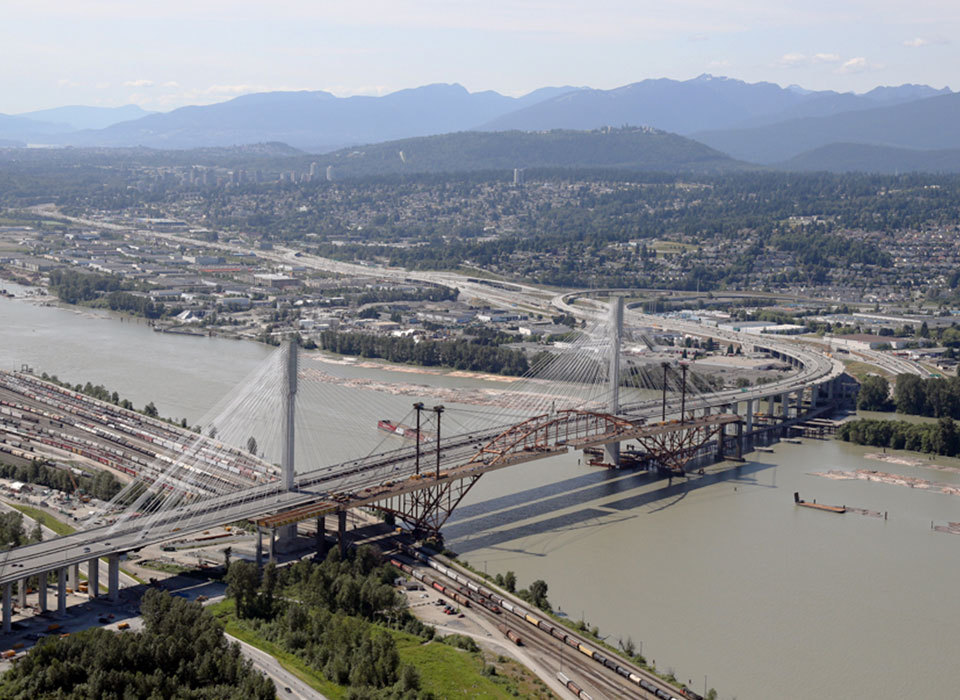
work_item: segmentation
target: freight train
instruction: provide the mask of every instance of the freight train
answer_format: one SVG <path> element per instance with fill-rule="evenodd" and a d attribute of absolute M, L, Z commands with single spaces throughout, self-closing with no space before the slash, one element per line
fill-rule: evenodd
<path fill-rule="evenodd" d="M 452 593 L 462 596 L 468 592 L 488 602 L 483 606 L 489 609 L 493 607 L 500 608 L 537 627 L 560 641 L 640 687 L 660 700 L 681 700 L 608 657 L 598 650 L 586 645 L 577 637 L 561 626 L 552 624 L 525 611 L 497 593 L 477 583 L 460 573 L 435 561 L 415 548 L 401 543 L 401 549 L 416 560 L 467 588 L 463 593 L 446 588 L 451 593 L 444 593 L 450 597 Z M 394 566 L 436 588 L 428 577 L 396 559 L 390 559 Z M 522 644 L 521 637 L 503 623 L 497 627 L 509 639 L 518 645 Z M 703 700 L 701 696 L 685 688 L 682 695 L 690 700 Z M 581 689 L 578 697 L 589 698 Z"/>

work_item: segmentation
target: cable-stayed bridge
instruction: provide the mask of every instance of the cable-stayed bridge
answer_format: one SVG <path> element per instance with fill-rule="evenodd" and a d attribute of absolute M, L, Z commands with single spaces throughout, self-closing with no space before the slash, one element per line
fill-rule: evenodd
<path fill-rule="evenodd" d="M 643 364 L 643 351 L 652 341 L 624 327 L 622 302 L 615 301 L 556 353 L 538 358 L 528 374 L 500 392 L 445 390 L 413 386 L 414 398 L 448 398 L 446 407 L 417 401 L 407 421 L 421 424 L 404 431 L 414 438 L 402 447 L 382 448 L 397 438 L 387 435 L 372 451 L 347 431 L 332 436 L 323 427 L 357 396 L 356 387 L 299 356 L 293 343 L 283 346 L 207 415 L 195 433 L 53 388 L 34 378 L 11 375 L 6 383 L 23 394 L 20 401 L 6 401 L 22 415 L 39 416 L 30 436 L 83 453 L 82 433 L 93 443 L 118 445 L 104 463 L 114 467 L 133 464 L 137 477 L 84 530 L 0 554 L 4 630 L 9 628 L 12 585 L 25 592 L 28 578 L 57 572 L 57 608 L 64 613 L 67 576 L 77 581 L 81 564 L 87 569 L 89 595 L 99 595 L 100 558 L 106 558 L 108 598 L 118 596 L 119 559 L 125 552 L 239 520 L 253 520 L 281 546 L 291 538 L 297 522 L 335 514 L 342 534 L 346 511 L 363 505 L 385 511 L 420 533 L 437 533 L 458 503 L 482 474 L 575 450 L 603 448 L 602 463 L 618 466 L 622 442 L 637 441 L 641 458 L 651 467 L 682 475 L 692 460 L 740 453 L 743 444 L 763 434 L 775 434 L 786 424 L 830 404 L 842 366 L 820 354 L 791 344 L 671 322 L 672 328 L 772 354 L 797 369 L 787 379 L 746 390 L 713 391 L 682 363 Z M 40 586 L 40 608 L 47 609 L 46 586 Z M 326 419 L 318 422 L 317 406 L 326 411 Z M 364 457 L 342 459 L 351 452 Z"/>

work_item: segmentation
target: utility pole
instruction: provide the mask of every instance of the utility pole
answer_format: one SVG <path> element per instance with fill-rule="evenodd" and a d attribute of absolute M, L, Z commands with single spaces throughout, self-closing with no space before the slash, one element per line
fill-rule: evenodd
<path fill-rule="evenodd" d="M 440 469 L 441 453 L 440 449 L 441 429 L 441 416 L 444 410 L 444 405 L 439 405 L 432 408 L 436 414 L 437 432 L 436 465 L 436 479 L 439 480 L 440 476 Z"/>
<path fill-rule="evenodd" d="M 421 402 L 417 402 L 412 405 L 416 412 L 416 419 L 415 472 L 418 476 L 420 473 L 421 437 L 421 413 L 424 408 L 424 404 Z"/>

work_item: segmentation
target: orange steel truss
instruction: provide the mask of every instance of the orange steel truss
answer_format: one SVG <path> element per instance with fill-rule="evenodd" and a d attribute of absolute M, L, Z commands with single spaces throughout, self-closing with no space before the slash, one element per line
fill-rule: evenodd
<path fill-rule="evenodd" d="M 614 439 L 617 435 L 636 428 L 638 424 L 607 414 L 567 409 L 534 417 L 508 428 L 481 446 L 469 461 L 462 466 L 441 473 L 441 482 L 426 476 L 421 480 L 422 488 L 395 496 L 377 503 L 375 507 L 394 516 L 409 525 L 415 533 L 439 536 L 441 528 L 483 472 L 555 453 L 566 452 L 568 448 Z"/>
<path fill-rule="evenodd" d="M 713 439 L 717 439 L 717 455 L 723 456 L 725 437 L 739 447 L 742 422 L 738 415 L 722 414 L 646 425 L 640 420 L 633 421 L 603 413 L 574 410 L 562 410 L 539 415 L 505 429 L 481 446 L 465 461 L 437 472 L 428 471 L 347 493 L 328 494 L 320 501 L 262 518 L 258 522 L 263 526 L 276 527 L 323 514 L 363 506 L 367 506 L 392 515 L 419 535 L 439 536 L 441 528 L 475 483 L 486 472 L 567 452 L 619 441 L 637 440 L 652 461 L 675 474 L 685 474 L 685 464 Z M 737 436 L 725 436 L 725 427 L 736 423 Z"/>

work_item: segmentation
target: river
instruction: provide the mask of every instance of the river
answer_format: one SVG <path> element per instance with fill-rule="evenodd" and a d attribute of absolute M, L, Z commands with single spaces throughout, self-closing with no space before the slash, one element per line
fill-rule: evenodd
<path fill-rule="evenodd" d="M 960 680 L 953 656 L 960 633 L 960 611 L 952 602 L 960 572 L 960 537 L 930 530 L 931 521 L 960 520 L 960 497 L 865 481 L 837 481 L 811 475 L 816 471 L 865 468 L 960 484 L 960 475 L 926 465 L 960 466 L 957 460 L 939 459 L 921 466 L 890 465 L 864 456 L 877 451 L 832 441 L 807 440 L 801 445 L 781 443 L 770 453 L 752 453 L 743 465 L 719 465 L 685 483 L 657 481 L 645 475 L 587 467 L 573 454 L 500 471 L 481 479 L 445 529 L 448 545 L 476 567 L 493 573 L 515 570 L 522 586 L 539 577 L 549 582 L 549 599 L 571 617 L 597 625 L 611 643 L 630 635 L 645 656 L 702 692 L 705 681 L 727 699 L 950 697 Z M 104 313 L 75 310 L 0 298 L 0 364 L 13 369 L 25 363 L 69 381 L 101 383 L 140 405 L 153 400 L 162 414 L 198 420 L 219 398 L 262 362 L 272 349 L 255 343 L 154 333 L 148 326 Z M 399 443 L 374 428 L 376 418 L 402 419 L 414 398 L 331 384 L 319 391 L 322 441 L 331 461 Z M 474 389 L 503 389 L 504 382 L 318 362 L 336 376 Z M 888 520 L 849 513 L 840 515 L 794 507 L 793 491 L 808 499 L 889 512 Z M 453 403 L 450 430 L 483 411 Z M 1 283 L 21 295 L 22 288 Z"/>

